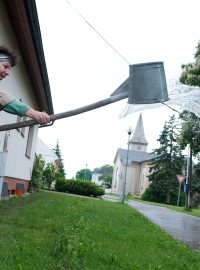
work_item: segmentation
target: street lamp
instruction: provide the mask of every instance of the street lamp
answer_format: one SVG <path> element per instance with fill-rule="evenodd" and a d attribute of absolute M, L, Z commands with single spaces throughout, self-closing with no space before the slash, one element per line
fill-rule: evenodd
<path fill-rule="evenodd" d="M 127 175 L 128 161 L 129 154 L 130 140 L 130 136 L 132 132 L 132 128 L 130 126 L 128 130 L 127 129 L 128 137 L 128 146 L 126 158 L 126 165 L 125 170 L 124 183 L 123 187 L 122 200 L 121 202 L 124 203 L 125 196 L 126 194 L 125 195 L 126 191 L 126 179 Z"/>
<path fill-rule="evenodd" d="M 187 210 L 191 207 L 190 204 L 190 193 L 191 189 L 192 175 L 192 149 L 190 143 L 188 146 L 187 166 L 187 174 L 185 186 L 184 190 L 186 194 L 185 203 L 185 207 Z"/>

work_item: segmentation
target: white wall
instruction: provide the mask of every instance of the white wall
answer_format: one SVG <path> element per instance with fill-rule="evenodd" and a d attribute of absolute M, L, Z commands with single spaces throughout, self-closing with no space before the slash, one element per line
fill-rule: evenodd
<path fill-rule="evenodd" d="M 104 174 L 98 173 L 94 173 L 96 174 L 92 174 L 92 182 L 93 182 L 98 185 L 101 185 L 101 181 L 99 181 L 99 177 Z"/>
<path fill-rule="evenodd" d="M 36 149 L 36 153 L 37 155 L 41 154 L 46 163 L 54 163 L 58 158 L 56 154 L 39 138 L 37 140 Z"/>
<path fill-rule="evenodd" d="M 125 171 L 125 167 L 122 164 L 119 158 L 119 155 L 117 155 L 115 164 L 113 173 L 112 188 L 112 193 L 117 193 L 122 194 L 123 190 L 124 176 Z"/>
<path fill-rule="evenodd" d="M 29 180 L 31 174 L 33 162 L 36 143 L 37 133 L 37 125 L 35 128 L 35 132 L 32 151 L 30 159 L 25 156 L 28 132 L 28 126 L 26 129 L 24 138 L 17 130 L 11 130 L 10 133 L 8 148 L 6 168 L 5 169 L 5 175 L 11 177 Z M 7 78 L 0 82 L 0 90 L 9 92 L 13 95 L 18 98 L 22 98 L 23 101 L 28 104 L 33 108 L 38 109 L 37 103 L 34 95 L 32 87 L 27 75 L 24 63 L 22 57 L 19 64 L 16 67 L 12 68 L 11 73 Z M 0 44 L 3 45 L 9 46 L 16 50 L 20 55 L 20 51 L 5 8 L 3 2 L 4 1 L 0 1 Z M 1 111 L 0 114 L 0 125 L 16 122 L 17 117 L 15 115 L 11 115 Z M 0 151 L 2 151 L 4 142 L 5 132 L 0 132 Z"/>

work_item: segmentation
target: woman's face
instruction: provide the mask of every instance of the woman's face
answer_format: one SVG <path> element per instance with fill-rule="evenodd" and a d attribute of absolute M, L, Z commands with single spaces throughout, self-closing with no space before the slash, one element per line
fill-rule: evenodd
<path fill-rule="evenodd" d="M 4 79 L 4 78 L 10 74 L 11 66 L 11 64 L 7 61 L 3 62 L 0 62 L 0 80 Z"/>

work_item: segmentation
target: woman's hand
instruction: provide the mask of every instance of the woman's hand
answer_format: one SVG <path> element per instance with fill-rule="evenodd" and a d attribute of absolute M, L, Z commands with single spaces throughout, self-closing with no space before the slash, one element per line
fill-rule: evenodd
<path fill-rule="evenodd" d="M 38 123 L 42 125 L 46 124 L 51 122 L 50 117 L 47 113 L 43 112 L 40 112 L 35 110 L 31 108 L 24 114 L 27 116 L 31 118 L 37 122 Z"/>

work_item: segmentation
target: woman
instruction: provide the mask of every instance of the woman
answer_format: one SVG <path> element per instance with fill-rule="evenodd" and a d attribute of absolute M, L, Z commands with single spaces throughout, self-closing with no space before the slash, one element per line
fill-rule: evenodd
<path fill-rule="evenodd" d="M 50 116 L 46 113 L 37 111 L 31 108 L 26 104 L 18 100 L 14 97 L 8 93 L 0 91 L 0 110 L 3 110 L 9 113 L 14 114 L 21 116 L 26 116 L 31 118 L 37 122 L 38 123 L 42 125 L 46 124 L 50 122 Z M 15 66 L 17 63 L 17 57 L 14 52 L 12 52 L 9 48 L 2 46 L 0 46 L 0 80 L 2 80 L 11 73 L 11 68 Z"/>

